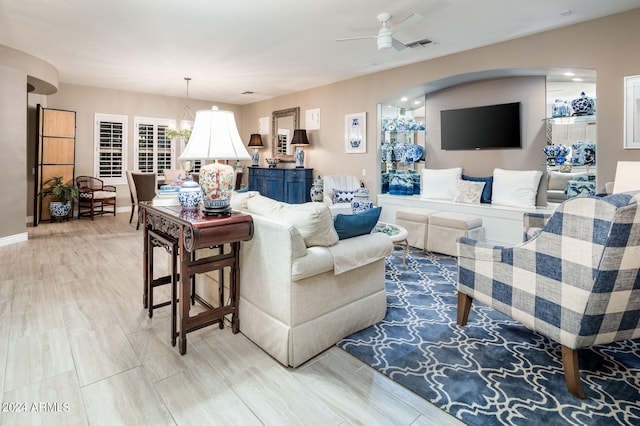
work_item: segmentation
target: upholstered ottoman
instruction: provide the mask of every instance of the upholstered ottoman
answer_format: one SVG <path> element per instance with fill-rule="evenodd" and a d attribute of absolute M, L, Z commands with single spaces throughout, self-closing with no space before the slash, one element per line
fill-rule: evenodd
<path fill-rule="evenodd" d="M 396 211 L 395 222 L 398 225 L 406 229 L 408 233 L 407 241 L 409 246 L 417 247 L 424 250 L 427 246 L 428 224 L 428 220 L 430 215 L 437 212 L 434 210 L 419 208 L 404 208 Z"/>
<path fill-rule="evenodd" d="M 428 223 L 427 246 L 428 251 L 446 254 L 452 256 L 457 256 L 457 238 L 463 236 L 472 238 L 478 240 L 484 240 L 484 229 L 482 226 L 482 218 L 475 216 L 466 214 L 451 212 L 438 212 L 430 215 Z"/>

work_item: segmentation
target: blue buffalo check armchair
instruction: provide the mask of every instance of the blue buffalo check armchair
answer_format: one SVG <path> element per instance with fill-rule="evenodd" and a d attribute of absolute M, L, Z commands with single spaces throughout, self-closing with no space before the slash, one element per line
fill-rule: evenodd
<path fill-rule="evenodd" d="M 640 208 L 640 192 L 630 192 L 601 197 L 580 197 L 566 201 L 544 222 L 541 217 L 533 216 L 530 221 L 542 227 L 535 234 L 525 233 L 525 242 L 514 247 L 503 247 L 462 237 L 458 239 L 458 301 L 457 324 L 463 327 L 468 321 L 471 305 L 474 299 L 520 322 L 529 328 L 559 343 L 562 347 L 562 359 L 565 379 L 569 392 L 582 399 L 585 395 L 579 372 L 578 349 L 603 344 L 640 337 Z"/>

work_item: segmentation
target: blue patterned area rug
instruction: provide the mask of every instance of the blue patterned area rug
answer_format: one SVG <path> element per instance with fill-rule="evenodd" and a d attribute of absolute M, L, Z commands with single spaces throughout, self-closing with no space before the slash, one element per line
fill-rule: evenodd
<path fill-rule="evenodd" d="M 466 423 L 473 425 L 610 425 L 615 424 L 640 425 L 640 346 L 638 341 L 628 341 L 581 350 L 579 356 L 581 375 L 587 398 L 582 401 L 568 393 L 563 376 L 560 345 L 530 330 L 504 315 L 477 302 L 473 304 L 467 326 L 459 327 L 456 323 L 457 301 L 456 283 L 457 259 L 412 249 L 407 260 L 408 268 L 404 268 L 400 260 L 390 256 L 386 261 L 387 314 L 383 321 L 342 340 L 338 346 L 407 388 Z"/>

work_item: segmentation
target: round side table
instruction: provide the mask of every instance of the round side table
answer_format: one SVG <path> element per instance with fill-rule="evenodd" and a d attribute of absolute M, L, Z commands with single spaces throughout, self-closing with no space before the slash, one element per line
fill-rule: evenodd
<path fill-rule="evenodd" d="M 403 247 L 402 256 L 398 256 L 394 252 L 393 255 L 401 259 L 404 266 L 407 267 L 406 260 L 407 255 L 409 247 L 407 240 L 408 232 L 405 228 L 397 225 L 385 222 L 379 221 L 373 229 L 372 232 L 380 232 L 390 237 L 392 243 L 402 245 Z"/>

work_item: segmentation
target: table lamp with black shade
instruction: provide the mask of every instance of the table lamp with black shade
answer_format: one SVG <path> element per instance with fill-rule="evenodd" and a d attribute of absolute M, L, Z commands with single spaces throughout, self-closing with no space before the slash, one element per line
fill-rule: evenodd
<path fill-rule="evenodd" d="M 305 129 L 295 129 L 291 144 L 296 147 L 295 156 L 296 168 L 304 168 L 304 155 L 303 146 L 309 144 L 309 143 Z"/>
<path fill-rule="evenodd" d="M 191 160 L 215 160 L 214 163 L 203 165 L 200 170 L 199 177 L 199 183 L 202 189 L 203 212 L 207 215 L 228 215 L 231 211 L 230 200 L 234 185 L 235 172 L 232 166 L 217 162 L 221 160 L 247 160 L 251 158 L 245 147 L 237 129 L 233 112 L 220 110 L 215 106 L 210 110 L 197 111 L 194 126 L 187 145 L 179 158 L 180 161 Z"/>
<path fill-rule="evenodd" d="M 251 156 L 252 162 L 252 167 L 259 167 L 259 158 L 260 158 L 258 149 L 264 147 L 261 136 L 260 134 L 251 134 L 250 139 L 248 146 L 249 147 L 253 148 Z"/>

